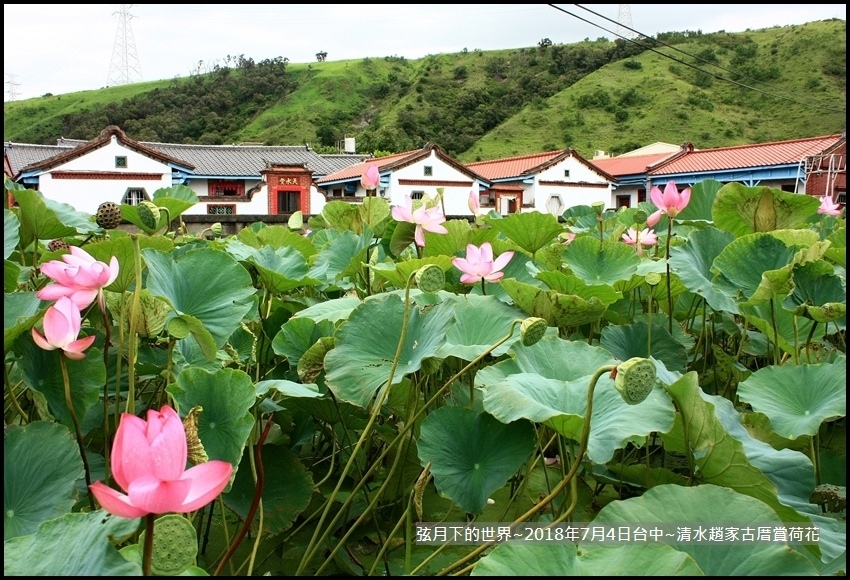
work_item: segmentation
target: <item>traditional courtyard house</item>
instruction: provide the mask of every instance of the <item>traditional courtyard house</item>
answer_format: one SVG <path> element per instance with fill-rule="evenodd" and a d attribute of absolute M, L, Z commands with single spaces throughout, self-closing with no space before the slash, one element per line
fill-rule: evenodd
<path fill-rule="evenodd" d="M 481 203 L 482 208 L 491 207 L 503 215 L 524 211 L 537 211 L 560 216 L 567 208 L 578 205 L 590 205 L 598 200 L 610 207 L 614 202 L 612 194 L 615 177 L 596 167 L 572 149 L 471 163 L 466 166 L 482 176 L 492 184 L 489 191 L 482 192 Z"/>
<path fill-rule="evenodd" d="M 308 215 L 320 212 L 326 200 L 313 183 L 316 178 L 361 161 L 367 157 L 349 154 L 321 155 L 306 146 L 219 145 L 186 145 L 135 141 L 127 137 L 119 127 L 109 126 L 90 142 L 60 139 L 56 146 L 5 143 L 4 150 L 15 181 L 42 192 L 48 199 L 69 204 L 79 211 L 94 213 L 100 203 L 107 201 L 134 204 L 150 198 L 156 190 L 179 184 L 189 186 L 198 196 L 199 202 L 183 215 L 257 216 L 256 222 L 263 216 L 289 214 L 299 210 Z"/>
<path fill-rule="evenodd" d="M 841 205 L 846 205 L 846 171 L 847 167 L 846 150 L 846 131 L 835 144 L 816 154 L 808 156 L 802 161 L 802 172 L 805 177 L 805 193 L 814 196 L 828 196 Z"/>
<path fill-rule="evenodd" d="M 420 200 L 426 195 L 433 199 L 442 190 L 446 216 L 471 216 L 467 201 L 470 191 L 480 191 L 489 187 L 490 183 L 475 171 L 450 157 L 437 145 L 429 143 L 421 149 L 369 160 L 317 179 L 317 186 L 324 191 L 327 199 L 358 202 L 367 195 L 360 179 L 371 165 L 377 165 L 380 176 L 380 183 L 375 194 L 387 199 L 393 205 L 405 203 L 405 196 Z"/>
<path fill-rule="evenodd" d="M 613 184 L 614 208 L 625 207 L 635 207 L 638 203 L 647 201 L 647 174 L 653 166 L 684 154 L 687 150 L 686 144 L 673 150 L 667 150 L 659 152 L 635 154 L 639 151 L 644 151 L 648 148 L 641 149 L 614 157 L 604 158 L 595 158 L 590 162 L 595 166 L 616 178 L 616 182 Z"/>
<path fill-rule="evenodd" d="M 692 145 L 687 144 L 687 152 L 656 164 L 648 169 L 646 187 L 662 186 L 672 179 L 681 189 L 706 179 L 713 179 L 723 183 L 738 182 L 748 186 L 767 186 L 791 192 L 807 193 L 805 185 L 807 175 L 806 160 L 815 157 L 823 158 L 825 153 L 839 145 L 844 139 L 843 134 L 832 135 L 776 142 L 699 150 L 694 150 Z"/>

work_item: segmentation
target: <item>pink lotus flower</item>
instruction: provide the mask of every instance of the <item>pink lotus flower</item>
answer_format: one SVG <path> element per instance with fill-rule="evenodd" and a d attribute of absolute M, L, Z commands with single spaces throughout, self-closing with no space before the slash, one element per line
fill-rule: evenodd
<path fill-rule="evenodd" d="M 655 232 L 647 228 L 645 228 L 639 232 L 633 228 L 629 228 L 627 232 L 622 235 L 623 241 L 627 244 L 636 247 L 638 255 L 641 255 L 643 251 L 643 246 L 652 246 L 658 244 L 657 236 Z"/>
<path fill-rule="evenodd" d="M 52 260 L 41 266 L 41 272 L 55 282 L 43 287 L 36 295 L 39 299 L 48 301 L 57 299 L 64 296 L 70 298 L 77 306 L 81 310 L 89 306 L 98 296 L 101 289 L 113 283 L 119 274 L 119 265 L 116 257 L 112 257 L 109 265 L 95 259 L 82 248 L 72 246 L 69 254 L 62 255 L 62 261 Z"/>
<path fill-rule="evenodd" d="M 478 247 L 472 244 L 467 245 L 466 259 L 457 257 L 452 260 L 453 265 L 463 272 L 460 279 L 461 283 L 473 284 L 483 280 L 491 282 L 496 282 L 503 278 L 504 274 L 501 270 L 507 265 L 514 255 L 513 251 L 504 252 L 494 262 L 492 246 L 488 241 Z"/>
<path fill-rule="evenodd" d="M 380 179 L 379 169 L 375 163 L 369 165 L 367 169 L 361 177 L 361 185 L 367 190 L 375 190 L 378 186 Z"/>
<path fill-rule="evenodd" d="M 186 469 L 187 455 L 187 443 L 184 425 L 175 410 L 166 405 L 159 411 L 148 409 L 146 421 L 127 412 L 122 415 L 114 440 L 112 452 L 112 468 L 115 481 L 127 494 L 121 493 L 100 482 L 90 485 L 91 492 L 105 510 L 114 515 L 127 518 L 137 518 L 148 514 L 185 513 L 199 509 L 214 499 L 228 484 L 233 468 L 229 462 L 214 460 Z"/>
<path fill-rule="evenodd" d="M 79 309 L 70 298 L 63 296 L 47 309 L 43 320 L 44 336 L 36 328 L 32 327 L 32 337 L 37 346 L 45 350 L 52 350 L 61 349 L 69 359 L 78 360 L 85 358 L 84 351 L 93 343 L 96 337 L 92 336 L 78 339 L 81 326 L 81 315 Z"/>
<path fill-rule="evenodd" d="M 448 230 L 441 224 L 445 222 L 445 217 L 439 207 L 426 208 L 424 205 L 415 210 L 412 210 L 412 200 L 409 196 L 405 196 L 406 205 L 396 205 L 392 207 L 392 216 L 395 220 L 408 222 L 416 224 L 415 235 L 415 241 L 416 245 L 422 247 L 425 245 L 424 234 L 425 231 L 442 234 L 447 234 Z"/>
<path fill-rule="evenodd" d="M 488 214 L 489 212 L 481 209 L 480 202 L 480 197 L 478 192 L 474 189 L 470 191 L 468 199 L 468 206 L 471 213 L 477 218 Z"/>
<path fill-rule="evenodd" d="M 669 218 L 673 218 L 686 208 L 690 200 L 691 191 L 688 187 L 680 193 L 679 192 L 674 181 L 669 181 L 665 187 L 663 194 L 657 186 L 653 186 L 650 193 L 651 201 L 658 209 L 648 217 L 646 222 L 648 226 L 652 227 L 656 225 L 660 219 L 662 214 L 666 214 Z"/>
<path fill-rule="evenodd" d="M 816 213 L 834 216 L 841 216 L 841 210 L 840 204 L 834 202 L 831 196 L 825 195 L 819 198 L 821 203 Z"/>

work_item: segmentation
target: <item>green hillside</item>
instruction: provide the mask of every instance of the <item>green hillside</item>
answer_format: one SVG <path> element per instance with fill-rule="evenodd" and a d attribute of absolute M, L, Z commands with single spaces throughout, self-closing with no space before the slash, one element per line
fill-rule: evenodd
<path fill-rule="evenodd" d="M 119 125 L 132 138 L 149 141 L 217 144 L 249 141 L 286 145 L 308 143 L 319 151 L 332 151 L 344 137 L 355 137 L 359 152 L 395 152 L 418 148 L 430 140 L 465 162 L 571 147 L 590 157 L 596 149 L 617 153 L 658 141 L 674 143 L 689 141 L 701 148 L 807 137 L 839 132 L 845 128 L 846 74 L 846 20 L 833 20 L 740 33 L 667 33 L 658 35 L 654 50 L 621 40 L 600 39 L 565 45 L 541 42 L 539 46 L 520 49 L 439 54 L 412 61 L 396 56 L 296 64 L 282 58 L 258 62 L 239 56 L 208 74 L 4 103 L 4 141 L 53 144 L 58 137 L 90 139 L 107 125 Z"/>

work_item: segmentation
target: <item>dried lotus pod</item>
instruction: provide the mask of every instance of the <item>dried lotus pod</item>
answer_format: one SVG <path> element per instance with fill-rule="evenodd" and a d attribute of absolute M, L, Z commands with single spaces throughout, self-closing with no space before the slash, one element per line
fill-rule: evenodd
<path fill-rule="evenodd" d="M 63 250 L 70 250 L 70 245 L 64 240 L 60 238 L 52 240 L 48 243 L 48 249 L 52 252 Z"/>
<path fill-rule="evenodd" d="M 95 217 L 97 225 L 107 230 L 117 228 L 122 221 L 122 217 L 119 204 L 112 202 L 104 202 L 99 205 Z"/>

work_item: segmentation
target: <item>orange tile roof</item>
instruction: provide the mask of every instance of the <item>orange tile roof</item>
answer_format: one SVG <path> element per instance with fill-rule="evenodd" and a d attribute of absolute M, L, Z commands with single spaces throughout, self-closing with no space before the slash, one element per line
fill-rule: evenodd
<path fill-rule="evenodd" d="M 666 159 L 679 152 L 668 153 L 661 153 L 642 155 L 607 158 L 589 160 L 589 162 L 601 170 L 606 172 L 616 177 L 628 175 L 639 174 L 645 173 L 650 166 Z"/>
<path fill-rule="evenodd" d="M 362 163 L 354 164 L 334 173 L 325 176 L 317 180 L 318 184 L 329 182 L 334 182 L 348 179 L 359 178 L 363 175 L 370 165 L 377 164 L 379 169 L 384 166 L 393 163 L 420 151 L 418 149 L 401 153 L 378 158 L 370 159 Z"/>
<path fill-rule="evenodd" d="M 649 171 L 649 175 L 660 175 L 712 171 L 778 165 L 797 164 L 806 156 L 817 154 L 833 145 L 841 138 L 840 134 L 793 140 L 692 151 L 667 163 L 663 163 Z"/>
<path fill-rule="evenodd" d="M 564 152 L 563 150 L 554 151 L 488 161 L 469 163 L 467 167 L 488 180 L 499 179 L 509 177 L 516 177 L 520 175 L 524 172 L 547 162 L 556 157 Z"/>

